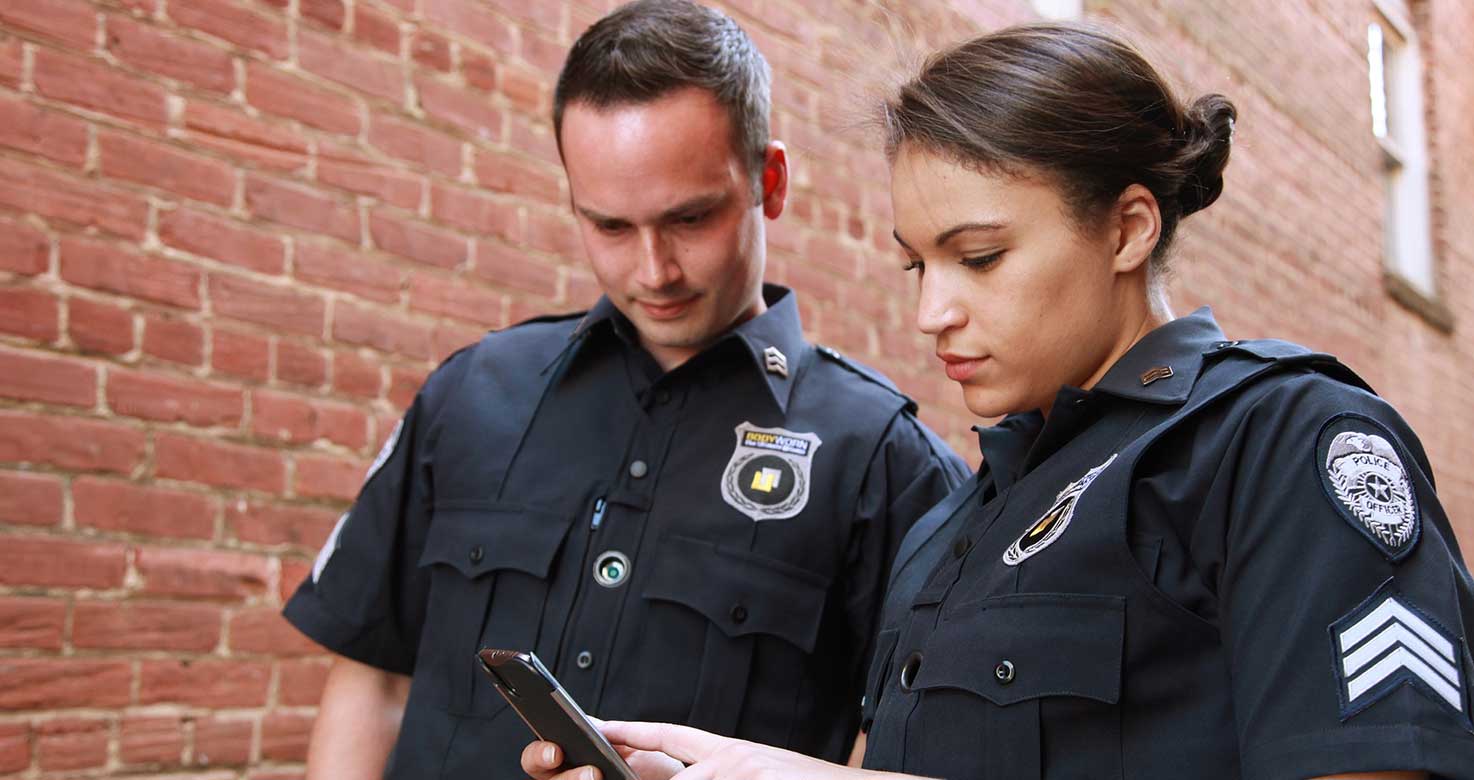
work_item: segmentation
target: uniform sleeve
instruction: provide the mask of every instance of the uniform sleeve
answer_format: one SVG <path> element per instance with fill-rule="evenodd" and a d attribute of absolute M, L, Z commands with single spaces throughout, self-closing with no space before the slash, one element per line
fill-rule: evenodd
<path fill-rule="evenodd" d="M 890 567 L 902 539 L 914 523 L 971 475 L 970 469 L 943 441 L 906 411 L 896 416 L 869 464 L 858 502 L 847 562 L 846 605 L 851 647 L 861 652 L 851 656 L 856 661 L 852 674 L 857 691 L 872 653 Z"/>
<path fill-rule="evenodd" d="M 429 582 L 417 565 L 428 531 L 433 495 L 430 466 L 434 423 L 442 395 L 459 379 L 458 353 L 432 374 L 373 462 L 352 508 L 342 516 L 316 558 L 311 574 L 300 586 L 284 608 L 284 616 L 304 634 L 335 653 L 394 673 L 411 674 L 425 613 Z"/>
<path fill-rule="evenodd" d="M 1466 637 L 1474 618 L 1470 577 L 1434 488 L 1422 446 L 1396 412 L 1375 396 L 1313 374 L 1291 378 L 1258 402 L 1232 433 L 1233 441 L 1209 491 L 1209 509 L 1222 509 L 1222 568 L 1216 573 L 1222 635 L 1229 658 L 1244 777 L 1290 778 L 1383 770 L 1424 770 L 1438 777 L 1474 777 L 1474 738 L 1469 719 L 1471 662 Z"/>

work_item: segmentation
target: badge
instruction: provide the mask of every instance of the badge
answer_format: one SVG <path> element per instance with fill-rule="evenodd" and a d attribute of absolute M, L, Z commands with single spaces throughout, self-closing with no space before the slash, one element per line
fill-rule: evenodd
<path fill-rule="evenodd" d="M 1373 543 L 1389 561 L 1398 562 L 1413 550 L 1420 532 L 1418 507 L 1415 492 L 1392 433 L 1375 421 L 1360 415 L 1345 413 L 1332 418 L 1322 429 L 1317 442 L 1317 464 L 1326 493 L 1340 514 L 1358 531 Z"/>
<path fill-rule="evenodd" d="M 1343 721 L 1368 708 L 1402 685 L 1408 685 L 1458 713 L 1465 724 L 1469 723 L 1467 698 L 1461 667 L 1462 643 L 1434 619 L 1416 607 L 1389 579 L 1368 599 L 1329 627 Z"/>
<path fill-rule="evenodd" d="M 813 455 L 822 443 L 818 436 L 812 433 L 796 433 L 779 428 L 759 428 L 747 422 L 736 427 L 736 446 L 722 476 L 721 485 L 722 496 L 729 505 L 756 521 L 792 518 L 803 510 L 809 500 Z"/>
<path fill-rule="evenodd" d="M 1060 492 L 1054 502 L 1038 521 L 1034 524 L 1005 551 L 1002 560 L 1006 565 L 1015 566 L 1052 544 L 1066 529 L 1072 520 L 1076 506 L 1084 492 L 1103 471 L 1113 463 L 1117 456 L 1113 454 L 1107 461 L 1089 471 L 1078 480 L 1070 484 Z"/>

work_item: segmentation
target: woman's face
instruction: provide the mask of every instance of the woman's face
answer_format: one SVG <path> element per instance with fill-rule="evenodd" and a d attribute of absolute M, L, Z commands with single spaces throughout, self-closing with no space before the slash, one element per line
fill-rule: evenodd
<path fill-rule="evenodd" d="M 1046 414 L 1062 385 L 1089 388 L 1138 336 L 1145 299 L 1144 273 L 1139 263 L 1127 270 L 1120 261 L 1121 231 L 1109 217 L 1098 229 L 1082 228 L 1074 221 L 1055 187 L 1041 177 L 984 173 L 904 144 L 892 166 L 892 198 L 896 233 L 919 285 L 918 327 L 934 337 L 948 377 L 961 385 L 966 407 L 984 418 L 1042 408 Z"/>

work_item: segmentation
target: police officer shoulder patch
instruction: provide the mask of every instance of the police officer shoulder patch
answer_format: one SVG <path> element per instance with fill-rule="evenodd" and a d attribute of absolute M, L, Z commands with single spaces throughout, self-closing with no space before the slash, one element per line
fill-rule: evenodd
<path fill-rule="evenodd" d="M 1327 496 L 1340 515 L 1375 546 L 1389 561 L 1398 562 L 1411 553 L 1418 541 L 1421 528 L 1416 494 L 1406 466 L 1407 461 L 1395 435 L 1378 422 L 1362 415 L 1348 412 L 1333 417 L 1321 427 L 1316 446 L 1316 468 Z"/>
<path fill-rule="evenodd" d="M 726 503 L 756 521 L 791 518 L 803 511 L 809 499 L 813 456 L 823 442 L 814 433 L 796 433 L 779 428 L 761 428 L 746 422 L 735 427 L 736 445 L 721 479 L 721 493 Z"/>
<path fill-rule="evenodd" d="M 1118 455 L 1114 454 L 1107 460 L 1064 488 L 1047 511 L 1006 550 L 1002 559 L 1006 565 L 1015 566 L 1052 544 L 1069 526 L 1080 498 L 1100 474 L 1113 463 Z"/>

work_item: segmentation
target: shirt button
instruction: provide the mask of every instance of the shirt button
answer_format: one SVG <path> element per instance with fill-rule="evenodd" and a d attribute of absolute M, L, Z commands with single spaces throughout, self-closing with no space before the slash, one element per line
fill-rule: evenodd
<path fill-rule="evenodd" d="M 624 554 L 615 550 L 610 550 L 602 553 L 597 557 L 593 573 L 597 583 L 605 588 L 615 588 L 620 586 L 628 577 L 631 567 L 631 560 Z"/>
<path fill-rule="evenodd" d="M 592 653 L 588 651 L 583 651 L 578 654 L 576 658 L 576 664 L 579 669 L 587 670 L 593 666 L 594 660 Z"/>
<path fill-rule="evenodd" d="M 472 564 L 479 564 L 484 558 L 484 548 L 480 545 L 474 545 L 469 552 L 469 559 Z"/>
<path fill-rule="evenodd" d="M 964 557 L 970 548 L 970 540 L 965 537 L 960 537 L 954 541 L 953 548 L 954 557 L 959 558 Z"/>
<path fill-rule="evenodd" d="M 730 611 L 730 616 L 733 622 L 737 624 L 743 624 L 748 616 L 748 612 L 745 606 L 738 604 L 732 607 Z"/>
<path fill-rule="evenodd" d="M 629 465 L 629 475 L 637 479 L 643 478 L 648 472 L 648 466 L 644 460 L 636 460 Z"/>
<path fill-rule="evenodd" d="M 655 398 L 656 403 L 662 405 L 668 403 L 671 399 L 670 392 L 666 389 L 662 388 L 656 391 Z"/>
<path fill-rule="evenodd" d="M 904 692 L 911 692 L 913 683 L 921 665 L 922 659 L 922 655 L 919 651 L 911 654 L 904 663 L 901 669 L 899 680 L 900 689 Z"/>
<path fill-rule="evenodd" d="M 1003 685 L 1007 685 L 1013 682 L 1015 678 L 1015 668 L 1011 661 L 1003 660 L 995 667 L 994 674 L 999 683 Z"/>

